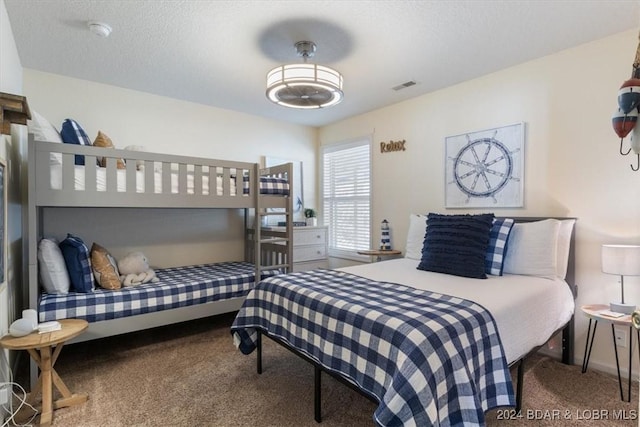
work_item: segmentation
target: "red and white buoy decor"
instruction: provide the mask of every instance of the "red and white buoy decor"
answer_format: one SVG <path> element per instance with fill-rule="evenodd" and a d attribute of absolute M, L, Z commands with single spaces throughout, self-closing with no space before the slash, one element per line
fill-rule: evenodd
<path fill-rule="evenodd" d="M 637 158 L 636 166 L 631 165 L 631 169 L 635 171 L 640 170 L 640 130 L 637 126 L 638 118 L 640 111 L 640 43 L 639 43 L 633 65 L 631 78 L 625 81 L 618 90 L 618 107 L 612 116 L 612 125 L 615 132 L 620 138 L 620 155 L 627 155 L 632 151 L 636 154 Z M 627 151 L 623 151 L 623 142 L 626 137 L 629 141 L 630 147 Z"/>

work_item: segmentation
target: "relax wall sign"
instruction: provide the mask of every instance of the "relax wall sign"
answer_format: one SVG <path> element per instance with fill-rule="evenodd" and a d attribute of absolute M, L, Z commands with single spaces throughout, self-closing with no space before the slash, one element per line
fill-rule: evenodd
<path fill-rule="evenodd" d="M 401 141 L 380 142 L 380 147 L 381 153 L 385 153 L 397 151 L 406 151 L 405 143 L 406 145 L 406 140 L 399 140 Z"/>

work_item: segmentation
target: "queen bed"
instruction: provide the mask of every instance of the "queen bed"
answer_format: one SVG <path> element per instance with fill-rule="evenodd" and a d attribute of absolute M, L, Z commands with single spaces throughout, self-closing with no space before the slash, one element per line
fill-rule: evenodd
<path fill-rule="evenodd" d="M 486 258 L 486 269 L 495 273 L 485 275 L 486 280 L 420 269 L 429 255 L 417 247 L 424 241 L 425 249 L 430 235 L 423 216 L 415 222 L 412 216 L 405 258 L 339 269 L 288 274 L 263 280 L 249 295 L 231 328 L 235 343 L 245 355 L 258 349 L 258 371 L 262 371 L 261 336 L 267 335 L 314 365 L 316 376 L 315 397 L 316 421 L 320 421 L 320 373 L 327 372 L 379 404 L 373 417 L 377 425 L 439 425 L 483 425 L 485 412 L 496 407 L 521 406 L 523 360 L 558 332 L 563 332 L 563 362 L 572 364 L 574 295 L 572 246 L 574 219 L 519 218 L 503 238 L 501 257 Z M 518 363 L 517 396 L 513 388 L 509 367 Z M 452 256 L 447 250 L 456 239 L 447 234 L 442 241 L 445 259 Z M 439 243 L 432 239 L 430 249 L 434 252 Z"/>

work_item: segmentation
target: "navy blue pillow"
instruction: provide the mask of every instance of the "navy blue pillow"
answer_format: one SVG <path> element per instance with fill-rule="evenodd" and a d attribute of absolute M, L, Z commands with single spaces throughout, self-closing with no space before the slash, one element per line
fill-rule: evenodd
<path fill-rule="evenodd" d="M 473 278 L 486 279 L 485 266 L 485 261 L 494 214 L 464 215 L 445 215 L 429 213 L 427 217 L 427 229 L 420 263 L 417 269 Z"/>
<path fill-rule="evenodd" d="M 66 143 L 80 145 L 91 146 L 92 144 L 83 128 L 73 119 L 67 119 L 63 122 L 60 134 L 63 142 Z M 75 165 L 84 165 L 85 163 L 84 156 L 76 155 L 75 158 Z"/>
<path fill-rule="evenodd" d="M 66 238 L 59 244 L 69 275 L 71 283 L 71 288 L 76 292 L 84 293 L 93 292 L 94 288 L 94 280 L 90 260 L 90 253 L 87 247 L 84 243 L 81 238 L 68 234 Z"/>

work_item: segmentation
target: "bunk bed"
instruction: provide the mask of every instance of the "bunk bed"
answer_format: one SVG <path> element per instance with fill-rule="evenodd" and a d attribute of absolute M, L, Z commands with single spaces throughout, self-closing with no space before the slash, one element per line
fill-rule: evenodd
<path fill-rule="evenodd" d="M 293 165 L 288 164 L 262 169 L 256 163 L 240 162 L 38 141 L 30 133 L 28 145 L 28 175 L 26 224 L 28 271 L 28 306 L 39 311 L 39 322 L 71 317 L 89 320 L 89 329 L 73 342 L 85 341 L 238 310 L 247 294 L 258 278 L 291 271 L 292 253 L 292 199 L 289 195 Z M 244 209 L 245 231 L 268 215 L 285 215 L 287 226 L 277 235 L 261 236 L 260 227 L 250 236 L 244 235 L 247 259 L 238 262 L 155 270 L 160 282 L 114 291 L 100 289 L 88 294 L 46 295 L 39 284 L 38 243 L 43 237 L 43 218 L 46 209 L 51 207 L 160 208 L 201 208 Z M 160 302 L 151 305 L 144 302 L 148 297 Z M 181 279 L 189 271 L 194 273 L 182 284 Z M 84 165 L 76 164 L 78 155 L 83 157 Z"/>

